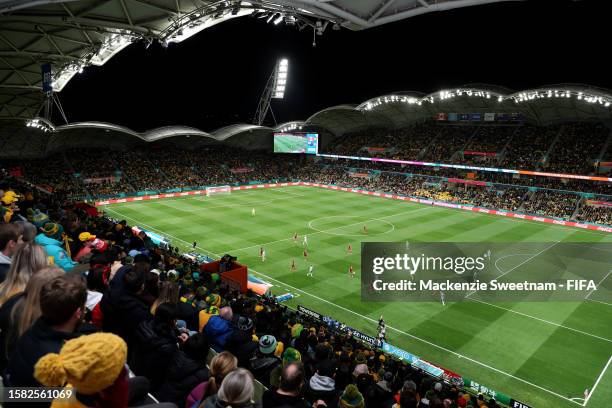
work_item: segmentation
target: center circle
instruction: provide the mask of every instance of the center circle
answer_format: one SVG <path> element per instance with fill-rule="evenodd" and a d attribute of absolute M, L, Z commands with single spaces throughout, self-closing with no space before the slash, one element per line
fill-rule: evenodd
<path fill-rule="evenodd" d="M 395 230 L 395 224 L 385 220 L 358 216 L 338 216 L 328 216 L 312 219 L 308 224 L 309 228 L 318 232 L 332 235 L 343 236 L 374 236 L 387 234 Z M 363 232 L 363 226 L 367 227 L 367 234 Z M 342 229 L 351 229 L 347 232 L 342 232 Z M 346 220 L 346 222 L 341 221 Z"/>

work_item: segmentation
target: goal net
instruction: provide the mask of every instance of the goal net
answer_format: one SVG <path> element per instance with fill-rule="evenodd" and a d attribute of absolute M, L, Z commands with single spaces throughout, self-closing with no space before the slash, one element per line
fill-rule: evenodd
<path fill-rule="evenodd" d="M 231 187 L 229 186 L 217 186 L 215 187 L 207 187 L 206 190 L 206 196 L 209 196 L 221 194 L 231 194 Z"/>

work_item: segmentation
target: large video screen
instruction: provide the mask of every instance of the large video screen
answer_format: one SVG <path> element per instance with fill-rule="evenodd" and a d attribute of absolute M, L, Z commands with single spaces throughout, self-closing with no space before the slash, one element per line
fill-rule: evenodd
<path fill-rule="evenodd" d="M 274 133 L 274 153 L 293 153 L 318 154 L 318 133 Z"/>

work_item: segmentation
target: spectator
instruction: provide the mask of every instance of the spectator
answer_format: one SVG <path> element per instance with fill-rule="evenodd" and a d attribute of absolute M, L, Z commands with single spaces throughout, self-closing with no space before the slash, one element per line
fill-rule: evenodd
<path fill-rule="evenodd" d="M 365 408 L 364 399 L 362 395 L 354 384 L 348 384 L 340 398 L 339 405 L 338 403 L 339 408 Z"/>
<path fill-rule="evenodd" d="M 151 315 L 149 311 L 149 306 L 138 296 L 144 291 L 144 274 L 140 271 L 136 270 L 133 266 L 127 266 L 118 271 L 113 281 L 118 280 L 123 284 L 115 288 L 111 287 L 103 296 L 101 303 L 101 309 L 104 316 L 103 321 L 103 329 L 116 334 L 123 338 L 128 345 L 130 355 L 133 350 L 135 331 L 139 324 L 151 319 Z"/>
<path fill-rule="evenodd" d="M 11 354 L 18 339 L 28 330 L 41 315 L 40 302 L 40 298 L 43 286 L 50 281 L 64 275 L 63 270 L 54 266 L 50 266 L 37 271 L 30 279 L 22 295 L 14 296 L 19 299 L 14 303 L 14 306 L 10 312 L 10 320 L 8 328 L 2 331 L 2 336 L 5 342 L 1 343 L 3 347 L 2 352 L 7 354 L 2 356 L 8 359 Z M 3 307 L 7 306 L 13 302 L 6 302 Z M 0 315 L 4 314 L 0 312 Z"/>
<path fill-rule="evenodd" d="M 101 330 L 103 326 L 103 315 L 101 307 L 101 302 L 103 295 L 108 289 L 108 281 L 110 277 L 111 269 L 108 265 L 96 263 L 90 269 L 86 279 L 88 291 L 86 306 L 88 314 L 88 321 Z"/>
<path fill-rule="evenodd" d="M 22 231 L 22 238 L 23 242 L 33 242 L 37 234 L 37 229 L 35 225 L 29 222 L 25 221 L 16 221 L 15 224 L 21 227 Z"/>
<path fill-rule="evenodd" d="M 322 400 L 330 407 L 338 405 L 338 393 L 335 388 L 335 383 L 334 379 L 335 373 L 335 369 L 333 363 L 328 360 L 323 360 L 317 365 L 315 374 L 311 377 L 306 390 L 306 397 L 311 401 Z"/>
<path fill-rule="evenodd" d="M 63 236 L 63 227 L 56 223 L 49 222 L 44 225 L 43 232 L 37 235 L 35 239 L 36 243 L 42 246 L 49 257 L 51 263 L 56 264 L 67 272 L 71 270 L 77 263 L 72 260 L 63 245 L 65 239 Z"/>
<path fill-rule="evenodd" d="M 275 356 L 278 344 L 276 338 L 271 335 L 264 335 L 259 340 L 259 347 L 254 357 L 252 357 L 249 363 L 249 367 L 255 378 L 265 386 L 269 388 L 271 375 L 273 371 L 281 362 L 279 358 Z"/>
<path fill-rule="evenodd" d="M 62 386 L 67 383 L 75 392 L 68 402 L 69 406 L 122 407 L 128 407 L 128 377 L 125 365 L 127 354 L 127 345 L 120 337 L 109 333 L 96 333 L 69 340 L 56 352 L 47 353 L 35 364 L 35 376 L 44 386 Z"/>
<path fill-rule="evenodd" d="M 256 351 L 259 345 L 253 340 L 253 335 L 254 323 L 252 319 L 244 316 L 240 316 L 234 325 L 234 329 L 226 344 L 225 348 L 238 358 L 238 365 L 242 367 L 248 367 L 249 361 Z"/>
<path fill-rule="evenodd" d="M 224 348 L 233 331 L 231 323 L 233 316 L 232 308 L 227 306 L 221 308 L 219 311 L 219 315 L 213 315 L 208 321 L 204 328 L 204 331 L 207 335 L 212 348 L 216 351 L 222 351 Z"/>
<path fill-rule="evenodd" d="M 227 375 L 221 384 L 218 393 L 208 398 L 205 403 L 204 408 L 238 407 L 243 408 L 248 408 L 260 406 L 253 401 L 254 393 L 253 375 L 248 371 L 242 368 L 238 368 Z"/>
<path fill-rule="evenodd" d="M 5 386 L 19 387 L 30 386 L 35 387 L 41 385 L 34 377 L 34 366 L 39 358 L 49 353 L 58 353 L 65 341 L 80 336 L 79 327 L 84 316 L 85 303 L 87 295 L 85 283 L 79 275 L 64 275 L 48 282 L 42 287 L 40 298 L 41 317 L 19 339 L 16 344 L 15 351 L 10 357 L 4 379 Z"/>
<path fill-rule="evenodd" d="M 21 229 L 17 223 L 13 223 L 11 224 L 0 224 L 0 283 L 4 282 L 11 265 L 11 258 L 17 250 L 18 245 L 23 242 Z"/>
<path fill-rule="evenodd" d="M 65 384 L 74 390 L 73 395 L 67 400 L 55 400 L 51 406 L 57 408 L 66 407 L 83 408 L 88 407 L 111 408 L 126 408 L 134 405 L 130 403 L 142 395 L 135 394 L 134 385 L 138 377 L 129 378 L 125 363 L 127 356 L 127 347 L 125 342 L 118 336 L 108 333 L 95 333 L 67 341 L 57 353 L 50 353 L 42 357 L 35 365 L 35 376 L 43 384 L 47 386 L 61 386 Z M 137 405 L 141 408 L 177 408 L 174 404 L 160 404 Z"/>
<path fill-rule="evenodd" d="M 29 280 L 33 274 L 47 265 L 47 258 L 42 247 L 36 244 L 28 243 L 20 246 L 15 253 L 11 261 L 11 267 L 6 277 L 5 281 L 0 284 L 0 306 L 8 301 L 16 295 L 22 293 Z"/>
<path fill-rule="evenodd" d="M 152 315 L 155 315 L 156 308 L 163 303 L 170 303 L 174 305 L 178 304 L 179 293 L 179 289 L 177 283 L 172 281 L 165 281 L 160 283 L 159 295 L 157 299 L 153 303 L 150 309 Z"/>
<path fill-rule="evenodd" d="M 283 366 L 279 387 L 275 389 L 270 389 L 265 391 L 262 398 L 262 405 L 266 408 L 306 408 L 310 406 L 305 400 L 302 395 L 302 390 L 305 378 L 303 365 L 299 362 L 291 362 Z"/>
<path fill-rule="evenodd" d="M 156 392 L 162 384 L 170 364 L 178 350 L 178 345 L 179 337 L 176 328 L 176 306 L 165 302 L 158 307 L 154 319 L 144 320 L 138 325 L 135 334 L 133 345 L 132 355 L 130 359 L 130 366 L 137 375 L 146 376 L 151 383 L 151 391 Z M 186 341 L 186 335 L 181 339 Z"/>
<path fill-rule="evenodd" d="M 210 377 L 208 382 L 202 383 L 193 389 L 190 394 L 187 401 L 187 406 L 193 406 L 195 402 L 198 402 L 198 408 L 204 408 L 207 398 L 216 394 L 224 378 L 231 372 L 237 368 L 237 358 L 227 351 L 223 351 L 215 356 L 211 361 L 210 366 Z"/>
<path fill-rule="evenodd" d="M 190 391 L 199 384 L 208 380 L 209 376 L 209 371 L 206 365 L 206 359 L 210 350 L 209 344 L 205 335 L 201 333 L 197 333 L 189 338 L 183 343 L 179 352 L 175 354 L 173 359 L 169 366 L 166 378 L 157 395 L 160 401 L 174 402 L 178 406 L 183 406 Z"/>

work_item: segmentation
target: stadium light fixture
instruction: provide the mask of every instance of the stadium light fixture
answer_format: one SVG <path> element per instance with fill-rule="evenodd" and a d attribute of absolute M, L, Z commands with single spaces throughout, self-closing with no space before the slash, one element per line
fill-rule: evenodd
<path fill-rule="evenodd" d="M 284 16 L 282 15 L 277 15 L 279 16 L 275 19 L 274 19 L 273 23 L 274 25 L 278 25 L 282 20 L 283 22 Z"/>
<path fill-rule="evenodd" d="M 282 57 L 277 63 L 275 71 L 274 86 L 273 98 L 278 99 L 284 98 L 284 93 L 286 89 L 288 74 L 289 64 L 288 59 Z"/>

